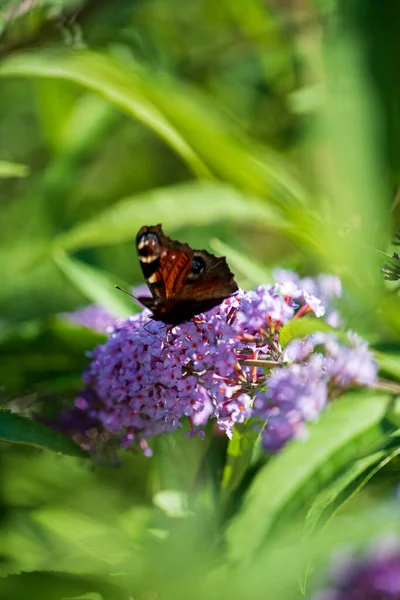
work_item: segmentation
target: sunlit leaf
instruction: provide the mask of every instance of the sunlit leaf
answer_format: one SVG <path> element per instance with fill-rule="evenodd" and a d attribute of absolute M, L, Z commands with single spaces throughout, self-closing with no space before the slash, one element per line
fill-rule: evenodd
<path fill-rule="evenodd" d="M 109 309 L 111 313 L 119 317 L 124 317 L 138 311 L 138 307 L 126 295 L 115 289 L 115 278 L 109 274 L 99 269 L 89 265 L 69 256 L 60 250 L 54 253 L 54 259 L 56 263 L 64 273 L 81 292 L 89 299 L 99 305 Z"/>
<path fill-rule="evenodd" d="M 396 379 L 400 380 L 400 353 L 375 351 L 375 358 L 379 366 L 381 374 L 392 377 Z"/>
<path fill-rule="evenodd" d="M 105 56 L 88 52 L 78 52 L 61 55 L 53 53 L 30 54 L 23 56 L 16 57 L 5 65 L 0 74 L 5 76 L 16 75 L 59 78 L 73 81 L 91 90 L 98 92 L 118 107 L 124 110 L 149 127 L 175 149 L 193 169 L 198 175 L 209 176 L 209 171 L 196 153 L 179 133 L 168 121 L 153 101 L 147 97 L 146 91 L 143 87 L 143 77 L 140 72 L 136 74 L 117 62 Z"/>
<path fill-rule="evenodd" d="M 225 502 L 240 484 L 250 465 L 252 460 L 255 445 L 259 437 L 257 432 L 247 425 L 236 424 L 233 430 L 233 436 L 228 445 L 227 452 L 227 458 L 225 464 L 221 486 L 221 500 Z"/>
<path fill-rule="evenodd" d="M 78 445 L 68 438 L 53 430 L 40 424 L 12 412 L 0 409 L 0 440 L 4 442 L 24 444 L 51 451 L 72 456 L 81 457 L 88 457 L 87 453 L 82 450 Z"/>
<path fill-rule="evenodd" d="M 226 256 L 229 264 L 233 269 L 236 273 L 236 271 L 246 278 L 250 287 L 260 284 L 272 284 L 272 276 L 270 270 L 265 266 L 258 262 L 255 258 L 251 258 L 231 246 L 224 243 L 214 238 L 210 243 L 212 249 L 217 253 Z"/>
<path fill-rule="evenodd" d="M 346 470 L 325 489 L 320 492 L 311 506 L 307 514 L 305 521 L 305 529 L 308 534 L 314 530 L 323 514 L 337 499 L 340 494 L 355 480 L 385 457 L 386 452 L 380 451 L 357 460 Z"/>
<path fill-rule="evenodd" d="M 293 442 L 265 465 L 254 479 L 245 497 L 241 510 L 234 518 L 228 531 L 229 550 L 231 557 L 239 560 L 251 557 L 266 540 L 281 513 L 288 508 L 290 504 L 301 502 L 302 496 L 307 497 L 306 488 L 313 490 L 323 487 L 345 467 L 363 455 L 367 449 L 372 453 L 382 442 L 382 432 L 379 426 L 388 408 L 390 399 L 382 394 L 362 393 L 350 394 L 338 400 L 322 414 L 320 422 L 310 427 L 310 435 L 307 441 Z"/>
<path fill-rule="evenodd" d="M 0 161 L 0 178 L 26 177 L 29 173 L 29 167 L 25 165 L 18 164 L 5 161 Z"/>
<path fill-rule="evenodd" d="M 4 61 L 0 69 L 0 76 L 21 76 L 50 77 L 70 80 L 101 94 L 111 102 L 148 126 L 164 139 L 182 156 L 198 175 L 209 178 L 211 171 L 222 178 L 259 195 L 263 195 L 286 211 L 309 200 L 308 194 L 298 179 L 293 176 L 289 167 L 277 154 L 262 148 L 256 150 L 242 134 L 212 106 L 209 100 L 190 88 L 164 74 L 146 71 L 144 67 L 132 62 L 87 51 L 66 54 L 44 53 L 30 53 L 11 57 Z"/>
<path fill-rule="evenodd" d="M 202 182 L 194 184 L 184 184 L 156 190 L 122 200 L 88 221 L 81 223 L 55 240 L 55 245 L 67 249 L 76 249 L 88 246 L 117 243 L 134 239 L 142 224 L 153 225 L 159 222 L 169 231 L 189 225 L 202 225 L 219 221 L 261 222 L 273 226 L 282 222 L 267 205 L 227 186 Z"/>
<path fill-rule="evenodd" d="M 329 325 L 322 319 L 309 316 L 291 320 L 281 328 L 279 336 L 280 343 L 284 348 L 293 338 L 303 338 L 317 332 L 323 332 L 332 333 L 336 335 L 341 335 L 340 332 Z"/>
<path fill-rule="evenodd" d="M 372 478 L 377 473 L 386 466 L 400 454 L 400 447 L 393 451 L 383 451 L 377 452 L 356 461 L 336 480 L 318 495 L 307 514 L 305 522 L 305 530 L 309 533 L 315 528 L 319 520 L 323 514 L 338 498 L 343 492 L 364 474 L 365 475 L 343 500 L 343 502 L 348 500 L 356 495 Z"/>

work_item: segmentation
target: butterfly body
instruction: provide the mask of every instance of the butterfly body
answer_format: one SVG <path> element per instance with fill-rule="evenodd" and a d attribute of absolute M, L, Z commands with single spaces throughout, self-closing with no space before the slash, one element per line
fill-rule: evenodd
<path fill-rule="evenodd" d="M 142 227 L 137 235 L 136 244 L 140 264 L 152 297 L 141 297 L 137 300 L 152 311 L 152 319 L 172 325 L 176 325 L 189 320 L 194 316 L 218 306 L 224 299 L 229 297 L 237 291 L 238 287 L 224 257 L 217 257 L 204 250 L 193 249 L 187 244 L 178 242 L 164 235 L 161 225 Z"/>

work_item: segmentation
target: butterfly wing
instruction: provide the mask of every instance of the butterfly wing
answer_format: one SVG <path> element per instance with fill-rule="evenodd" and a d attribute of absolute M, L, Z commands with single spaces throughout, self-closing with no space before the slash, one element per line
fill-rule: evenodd
<path fill-rule="evenodd" d="M 163 234 L 161 225 L 149 227 L 142 227 L 137 236 L 136 243 L 140 264 L 153 298 L 138 298 L 142 303 L 152 310 L 154 319 L 173 324 L 181 323 L 204 311 L 209 310 L 237 291 L 238 287 L 224 257 L 217 257 L 203 250 L 194 250 L 188 245 L 171 239 Z"/>
<path fill-rule="evenodd" d="M 160 299 L 165 299 L 173 297 L 181 289 L 189 271 L 191 266 L 193 252 L 189 245 L 172 240 L 163 234 L 161 225 L 148 227 L 143 226 L 137 234 L 136 245 L 139 259 L 146 282 L 152 294 L 153 298 Z"/>

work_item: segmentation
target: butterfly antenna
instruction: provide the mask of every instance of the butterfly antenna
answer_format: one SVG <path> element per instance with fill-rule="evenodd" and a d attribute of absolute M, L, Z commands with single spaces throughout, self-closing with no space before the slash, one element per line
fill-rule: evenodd
<path fill-rule="evenodd" d="M 138 300 L 138 298 L 136 297 L 131 293 L 126 290 L 125 290 L 118 285 L 115 285 L 115 288 L 119 290 L 120 291 L 121 291 L 130 296 L 136 300 Z"/>

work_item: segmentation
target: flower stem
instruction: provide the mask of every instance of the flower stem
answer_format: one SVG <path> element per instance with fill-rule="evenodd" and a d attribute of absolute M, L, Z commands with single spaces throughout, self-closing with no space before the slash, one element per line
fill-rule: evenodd
<path fill-rule="evenodd" d="M 267 360 L 259 359 L 246 359 L 244 360 L 240 360 L 240 363 L 245 366 L 273 367 L 278 366 L 282 366 L 283 363 L 278 361 Z"/>
<path fill-rule="evenodd" d="M 400 384 L 390 381 L 378 380 L 377 384 L 373 387 L 376 389 L 395 393 L 400 394 Z"/>

